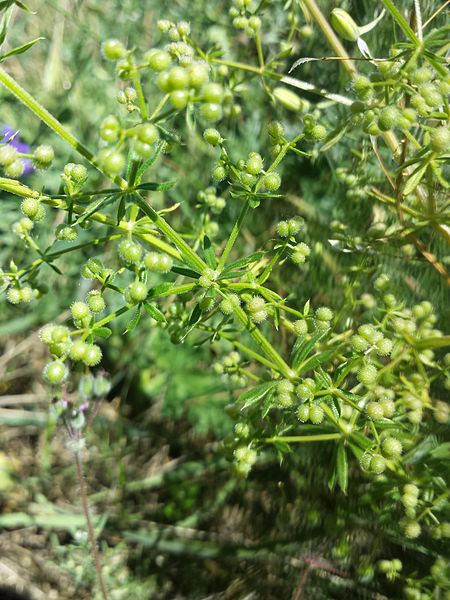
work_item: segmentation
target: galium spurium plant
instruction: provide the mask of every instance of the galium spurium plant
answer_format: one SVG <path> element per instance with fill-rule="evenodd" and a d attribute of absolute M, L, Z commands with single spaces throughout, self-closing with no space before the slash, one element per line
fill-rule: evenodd
<path fill-rule="evenodd" d="M 25 157 L 39 169 L 50 167 L 55 155 L 46 142 L 24 155 L 5 140 L 0 146 L 1 189 L 19 197 L 23 217 L 13 226 L 30 259 L 2 267 L 3 289 L 10 304 L 30 304 L 41 301 L 40 274 L 47 266 L 59 273 L 71 255 L 91 252 L 79 275 L 91 285 L 86 297 L 74 299 L 67 324 L 46 324 L 39 334 L 50 355 L 42 374 L 56 400 L 54 409 L 74 440 L 80 442 L 91 403 L 109 391 L 106 379 L 98 374 L 115 319 L 129 314 L 127 331 L 137 328 L 141 319 L 151 319 L 176 344 L 223 342 L 223 354 L 214 359 L 211 369 L 234 386 L 234 436 L 224 444 L 237 476 L 248 477 L 260 453 L 274 447 L 281 457 L 305 444 L 330 444 L 335 452 L 328 485 L 352 495 L 352 481 L 366 480 L 375 496 L 380 488 L 389 499 L 384 509 L 400 546 L 418 538 L 436 560 L 426 577 L 404 572 L 400 558 L 382 559 L 377 570 L 390 579 L 403 579 L 406 598 L 442 597 L 450 584 L 442 559 L 445 540 L 449 535 L 449 506 L 443 466 L 448 459 L 448 444 L 440 442 L 450 412 L 445 398 L 450 388 L 450 337 L 437 327 L 438 316 L 432 303 L 426 299 L 409 307 L 387 273 L 372 277 L 372 287 L 354 295 L 349 284 L 346 304 L 336 307 L 312 304 L 298 289 L 282 296 L 277 289 L 277 278 L 296 269 L 301 273 L 315 252 L 304 217 L 297 215 L 270 224 L 264 245 L 243 253 L 243 235 L 249 222 L 259 218 L 262 209 L 285 202 L 282 173 L 286 158 L 306 160 L 350 143 L 358 160 L 358 176 L 349 162 L 336 169 L 336 178 L 345 188 L 348 201 L 374 203 L 374 220 L 362 235 L 343 222 L 330 222 L 330 244 L 352 250 L 367 247 L 373 254 L 387 245 L 401 249 L 405 257 L 422 257 L 450 284 L 444 260 L 426 245 L 437 236 L 439 253 L 450 241 L 448 193 L 445 166 L 450 151 L 449 104 L 450 81 L 445 56 L 447 26 L 430 30 L 434 15 L 424 24 L 418 2 L 414 2 L 415 28 L 391 0 L 377 2 L 386 14 L 374 16 L 373 29 L 390 18 L 400 34 L 384 57 L 375 57 L 369 42 L 359 42 L 366 29 L 339 7 L 332 12 L 331 25 L 314 0 L 287 3 L 287 30 L 279 47 L 264 44 L 265 33 L 270 26 L 270 5 L 234 0 L 229 10 L 230 24 L 254 46 L 254 62 L 241 62 L 191 36 L 189 22 L 158 21 L 161 44 L 142 52 L 115 39 L 104 41 L 101 52 L 118 79 L 117 109 L 102 119 L 97 148 L 88 149 L 0 66 L 0 83 L 73 149 L 74 160 L 63 167 L 60 190 L 34 190 L 20 180 Z M 151 193 L 171 191 L 177 180 L 159 181 L 158 167 L 175 149 L 180 157 L 186 135 L 196 136 L 206 158 L 199 161 L 199 173 L 209 169 L 209 185 L 194 194 L 196 217 L 182 222 L 178 205 L 156 210 Z M 299 35 L 307 36 L 314 22 L 322 31 L 337 59 L 349 76 L 349 96 L 341 96 L 285 74 L 288 70 L 324 57 L 294 59 L 291 42 Z M 267 146 L 255 140 L 253 151 L 236 157 L 231 149 L 229 122 L 247 118 L 240 89 L 244 82 L 262 89 L 268 104 L 266 130 Z M 35 232 L 55 211 L 65 217 L 45 244 Z M 220 215 L 231 206 L 239 213 L 231 229 L 219 225 Z M 358 70 L 339 39 L 363 50 Z M 110 183 L 92 188 L 89 181 L 94 168 Z M 301 89 L 322 98 L 319 109 L 299 95 Z M 80 402 L 68 405 L 66 391 L 78 386 Z M 113 246 L 114 258 L 103 250 Z"/>

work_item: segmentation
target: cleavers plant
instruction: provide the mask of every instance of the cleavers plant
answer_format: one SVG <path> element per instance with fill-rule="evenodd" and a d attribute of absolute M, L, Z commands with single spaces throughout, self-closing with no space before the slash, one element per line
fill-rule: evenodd
<path fill-rule="evenodd" d="M 436 16 L 423 23 L 419 2 L 414 2 L 414 28 L 391 0 L 380 1 L 399 36 L 382 58 L 372 57 L 369 44 L 357 43 L 363 54 L 359 71 L 337 36 L 354 45 L 367 30 L 340 8 L 333 12 L 332 27 L 314 0 L 287 1 L 284 42 L 262 44 L 270 25 L 271 3 L 234 0 L 229 11 L 230 24 L 254 49 L 254 61 L 243 62 L 192 36 L 188 22 L 157 21 L 161 44 L 142 52 L 115 39 L 104 41 L 101 52 L 118 79 L 117 108 L 101 120 L 97 149 L 88 149 L 0 66 L 0 83 L 73 149 L 75 161 L 62 167 L 60 189 L 34 189 L 20 181 L 25 157 L 39 170 L 50 167 L 55 155 L 49 144 L 38 145 L 32 153 L 19 153 L 8 140 L 0 145 L 1 189 L 20 198 L 23 217 L 13 226 L 25 249 L 19 265 L 13 260 L 2 269 L 3 291 L 11 304 L 45 301 L 44 272 L 49 268 L 60 274 L 71 255 L 89 253 L 79 276 L 90 284 L 85 297 L 73 299 L 67 324 L 46 324 L 39 333 L 50 355 L 42 374 L 56 400 L 52 408 L 80 444 L 90 401 L 107 393 L 108 383 L 96 374 L 116 322 L 129 315 L 125 333 L 136 328 L 141 319 L 151 319 L 174 343 L 211 343 L 212 370 L 231 384 L 234 398 L 228 412 L 236 421 L 233 435 L 222 444 L 237 476 L 246 478 L 258 461 L 258 456 L 274 449 L 281 458 L 305 444 L 329 444 L 334 454 L 327 485 L 349 495 L 361 480 L 375 499 L 380 492 L 389 499 L 381 509 L 400 546 L 419 537 L 435 559 L 430 572 L 421 577 L 403 571 L 400 559 L 382 560 L 377 569 L 389 579 L 403 580 L 405 598 L 446 597 L 450 583 L 441 559 L 449 532 L 448 491 L 441 468 L 448 456 L 448 443 L 440 443 L 450 412 L 445 397 L 450 389 L 450 336 L 437 327 L 439 316 L 426 298 L 409 307 L 389 275 L 375 271 L 362 294 L 345 278 L 346 302 L 331 308 L 302 297 L 302 290 L 289 290 L 289 277 L 295 268 L 302 278 L 309 261 L 322 249 L 308 233 L 308 214 L 290 215 L 269 225 L 265 242 L 246 253 L 245 233 L 250 222 L 271 215 L 270 206 L 285 203 L 283 165 L 332 154 L 340 145 L 350 144 L 353 160 L 336 168 L 335 176 L 349 204 L 372 203 L 374 217 L 364 234 L 352 230 L 352 224 L 330 219 L 330 245 L 345 252 L 379 253 L 386 246 L 394 247 L 406 258 L 422 259 L 449 285 L 445 249 L 450 241 L 450 216 L 445 168 L 450 149 L 450 78 L 445 57 L 448 26 L 427 30 Z M 294 59 L 294 42 L 298 36 L 309 37 L 314 22 L 321 30 L 340 64 L 349 77 L 347 98 L 285 74 L 324 57 Z M 180 217 L 179 203 L 157 210 L 153 197 L 184 186 L 176 179 L 155 182 L 158 165 L 181 156 L 188 136 L 194 136 L 199 150 L 199 181 L 207 167 L 209 183 L 201 190 L 179 192 L 194 199 L 190 218 Z M 236 157 L 232 141 L 233 125 L 246 119 L 246 85 L 261 89 L 268 103 L 264 144 L 254 140 L 253 151 Z M 60 216 L 50 241 L 38 236 L 41 223 L 56 213 Z M 67 404 L 66 391 L 79 386 L 79 404 Z M 225 210 L 237 215 L 229 229 L 219 219 Z M 89 182 L 95 168 L 104 180 L 93 189 Z M 114 247 L 114 259 L 104 249 Z M 217 341 L 224 350 L 217 357 Z M 335 554 L 345 558 L 345 548 Z"/>

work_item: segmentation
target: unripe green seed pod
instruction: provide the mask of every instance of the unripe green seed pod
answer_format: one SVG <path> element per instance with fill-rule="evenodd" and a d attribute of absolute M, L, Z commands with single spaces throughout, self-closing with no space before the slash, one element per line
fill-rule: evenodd
<path fill-rule="evenodd" d="M 344 39 L 353 42 L 357 41 L 360 36 L 360 30 L 350 15 L 345 10 L 338 8 L 334 8 L 331 13 L 330 18 L 331 23 L 336 32 Z"/>
<path fill-rule="evenodd" d="M 404 533 L 407 538 L 414 539 L 420 536 L 421 530 L 420 524 L 417 521 L 413 520 L 405 520 L 402 524 L 402 526 Z"/>
<path fill-rule="evenodd" d="M 395 413 L 395 404 L 393 400 L 386 398 L 384 398 L 380 400 L 379 404 L 382 408 L 384 417 L 387 418 L 391 418 Z"/>
<path fill-rule="evenodd" d="M 434 152 L 443 153 L 447 152 L 450 148 L 450 128 L 443 126 L 442 127 L 438 127 L 431 132 L 430 137 L 430 143 L 431 147 Z"/>
<path fill-rule="evenodd" d="M 15 160 L 6 166 L 4 168 L 6 175 L 11 178 L 16 179 L 22 175 L 24 171 L 24 164 L 23 160 L 19 158 L 19 159 Z"/>
<path fill-rule="evenodd" d="M 205 102 L 214 103 L 221 103 L 223 99 L 224 92 L 221 84 L 210 82 L 203 86 L 202 91 L 201 89 L 202 96 Z"/>
<path fill-rule="evenodd" d="M 137 129 L 137 136 L 140 141 L 146 144 L 152 144 L 159 139 L 159 132 L 157 128 L 154 124 L 150 123 L 144 123 L 139 125 Z"/>
<path fill-rule="evenodd" d="M 315 125 L 307 132 L 308 138 L 309 138 L 314 141 L 319 141 L 325 138 L 327 134 L 327 131 L 325 127 L 321 125 Z"/>
<path fill-rule="evenodd" d="M 25 216 L 29 218 L 34 221 L 39 211 L 40 204 L 39 200 L 34 198 L 30 197 L 24 199 L 21 204 L 21 210 Z"/>
<path fill-rule="evenodd" d="M 72 303 L 71 309 L 71 313 L 74 320 L 81 320 L 91 316 L 91 312 L 88 305 L 86 303 L 79 301 Z"/>
<path fill-rule="evenodd" d="M 91 291 L 87 298 L 87 304 L 90 310 L 94 313 L 98 313 L 102 312 L 105 308 L 106 304 L 104 299 L 99 291 Z"/>
<path fill-rule="evenodd" d="M 274 121 L 269 124 L 268 129 L 268 133 L 275 143 L 277 143 L 283 138 L 284 134 L 284 129 L 283 125 L 279 122 L 278 121 Z"/>
<path fill-rule="evenodd" d="M 33 155 L 33 162 L 36 167 L 41 169 L 45 169 L 49 167 L 54 159 L 54 151 L 51 145 L 44 144 L 46 145 L 41 145 L 36 148 Z"/>
<path fill-rule="evenodd" d="M 208 66 L 204 63 L 192 63 L 187 69 L 189 77 L 189 84 L 191 88 L 198 89 L 207 83 L 209 75 L 208 74 Z"/>
<path fill-rule="evenodd" d="M 307 334 L 308 330 L 308 325 L 306 321 L 307 320 L 298 320 L 293 323 L 293 325 L 294 333 L 298 336 L 302 336 Z"/>
<path fill-rule="evenodd" d="M 383 406 L 378 402 L 369 402 L 366 407 L 366 412 L 369 417 L 374 420 L 380 419 L 384 417 L 384 413 Z"/>
<path fill-rule="evenodd" d="M 265 175 L 263 179 L 263 183 L 267 190 L 271 191 L 275 191 L 280 187 L 281 183 L 281 178 L 279 174 L 275 172 L 270 172 Z"/>
<path fill-rule="evenodd" d="M 261 172 L 263 168 L 263 162 L 262 158 L 259 154 L 255 153 L 254 155 L 249 158 L 246 164 L 246 170 L 249 174 L 254 175 L 259 175 Z"/>
<path fill-rule="evenodd" d="M 406 493 L 402 495 L 401 500 L 402 503 L 404 507 L 410 509 L 414 509 L 416 508 L 418 504 L 418 500 L 417 496 Z"/>
<path fill-rule="evenodd" d="M 179 110 L 183 109 L 187 106 L 189 99 L 189 92 L 186 90 L 175 90 L 169 94 L 169 101 L 173 107 Z"/>
<path fill-rule="evenodd" d="M 360 459 L 360 465 L 363 470 L 368 471 L 370 470 L 370 466 L 373 455 L 369 452 L 364 452 Z"/>
<path fill-rule="evenodd" d="M 319 424 L 323 422 L 324 418 L 324 411 L 322 407 L 317 405 L 318 406 L 314 405 L 310 407 L 310 421 L 314 424 Z"/>
<path fill-rule="evenodd" d="M 189 76 L 187 70 L 181 67 L 175 66 L 170 69 L 168 82 L 170 90 L 182 90 L 188 87 L 189 83 Z"/>
<path fill-rule="evenodd" d="M 171 63 L 171 59 L 170 54 L 162 50 L 157 49 L 153 49 L 146 53 L 144 58 L 147 61 L 150 68 L 155 71 L 158 72 L 164 71 Z"/>
<path fill-rule="evenodd" d="M 227 298 L 223 299 L 220 305 L 220 309 L 224 314 L 229 315 L 233 313 L 240 305 L 241 301 L 239 296 L 236 294 L 230 294 Z"/>
<path fill-rule="evenodd" d="M 289 89 L 285 87 L 276 87 L 273 91 L 273 95 L 275 99 L 287 109 L 293 112 L 297 112 L 301 110 L 303 106 L 302 100 L 299 96 Z"/>
<path fill-rule="evenodd" d="M 351 337 L 351 342 L 353 349 L 357 352 L 362 352 L 366 351 L 369 346 L 369 344 L 366 339 L 359 335 L 355 335 Z"/>
<path fill-rule="evenodd" d="M 121 58 L 125 55 L 126 51 L 125 47 L 123 45 L 120 41 L 114 39 L 110 39 L 105 41 L 102 45 L 102 52 L 105 58 L 109 60 L 117 60 Z"/>
<path fill-rule="evenodd" d="M 387 131 L 392 129 L 396 127 L 399 119 L 400 113 L 397 107 L 391 106 L 386 106 L 381 110 L 380 115 L 378 119 L 378 125 L 381 131 Z"/>
<path fill-rule="evenodd" d="M 143 252 L 143 248 L 137 243 L 131 240 L 125 239 L 120 242 L 118 249 L 119 254 L 123 260 L 127 263 L 136 264 L 140 262 L 142 258 Z"/>
<path fill-rule="evenodd" d="M 172 268 L 173 264 L 173 259 L 169 255 L 163 254 L 156 252 L 150 252 L 145 255 L 144 262 L 148 270 L 160 273 L 165 273 L 169 272 Z"/>
<path fill-rule="evenodd" d="M 86 366 L 90 366 L 91 367 L 96 365 L 100 363 L 102 356 L 102 352 L 99 346 L 92 344 L 87 344 L 84 355 L 82 358 L 82 360 Z"/>
<path fill-rule="evenodd" d="M 58 360 L 59 361 L 53 361 L 49 363 L 44 367 L 43 374 L 44 378 L 51 384 L 56 385 L 62 382 L 67 378 L 68 374 L 67 368 L 64 363 Z"/>
<path fill-rule="evenodd" d="M 304 422 L 302 423 L 309 421 L 310 409 L 308 405 L 304 404 L 297 408 L 296 415 L 299 421 Z"/>
<path fill-rule="evenodd" d="M 213 128 L 209 128 L 204 131 L 203 136 L 203 137 L 205 141 L 213 146 L 217 146 L 223 142 L 223 139 L 218 130 Z"/>
<path fill-rule="evenodd" d="M 12 304 L 17 304 L 21 302 L 22 300 L 21 291 L 19 288 L 11 287 L 7 290 L 6 296 L 8 301 Z"/>
<path fill-rule="evenodd" d="M 316 319 L 327 322 L 331 321 L 333 318 L 333 314 L 332 310 L 327 307 L 320 307 L 316 310 L 315 315 Z"/>
<path fill-rule="evenodd" d="M 386 467 L 386 465 L 385 461 L 383 457 L 379 455 L 374 455 L 371 460 L 370 463 L 370 471 L 375 472 L 373 473 L 379 474 L 383 473 Z"/>
<path fill-rule="evenodd" d="M 261 323 L 266 320 L 268 315 L 267 311 L 264 308 L 263 310 L 257 311 L 250 314 L 250 319 L 255 323 Z"/>
<path fill-rule="evenodd" d="M 17 158 L 18 153 L 16 148 L 9 144 L 2 144 L 0 147 L 0 164 L 5 167 L 11 165 Z"/>
<path fill-rule="evenodd" d="M 84 356 L 85 356 L 88 345 L 85 341 L 77 340 L 72 345 L 70 349 L 70 358 L 74 361 L 79 361 L 83 360 Z"/>
<path fill-rule="evenodd" d="M 216 181 L 223 181 L 226 177 L 227 175 L 227 171 L 225 167 L 221 165 L 219 165 L 214 168 L 212 175 L 213 177 Z"/>
<path fill-rule="evenodd" d="M 148 288 L 144 283 L 139 281 L 135 281 L 128 286 L 125 292 L 125 298 L 128 303 L 135 304 L 141 302 L 145 300 L 148 294 Z"/>
<path fill-rule="evenodd" d="M 223 114 L 222 108 L 220 104 L 218 103 L 207 102 L 202 105 L 200 109 L 200 113 L 203 118 L 207 120 L 213 121 L 217 121 L 221 119 Z"/>
<path fill-rule="evenodd" d="M 384 454 L 388 457 L 397 457 L 401 455 L 403 449 L 401 442 L 397 439 L 392 437 L 388 437 L 383 440 L 382 445 L 382 450 Z"/>
<path fill-rule="evenodd" d="M 371 385 L 376 381 L 378 373 L 376 367 L 372 364 L 367 364 L 362 366 L 357 375 L 358 380 L 364 385 Z"/>

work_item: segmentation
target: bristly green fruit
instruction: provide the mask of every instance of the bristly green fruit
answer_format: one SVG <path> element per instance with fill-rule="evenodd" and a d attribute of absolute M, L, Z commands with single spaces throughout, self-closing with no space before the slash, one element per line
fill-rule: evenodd
<path fill-rule="evenodd" d="M 122 43 L 118 40 L 114 39 L 110 39 L 105 41 L 102 45 L 101 49 L 103 54 L 106 59 L 111 60 L 117 60 L 121 58 L 126 54 L 126 50 Z"/>

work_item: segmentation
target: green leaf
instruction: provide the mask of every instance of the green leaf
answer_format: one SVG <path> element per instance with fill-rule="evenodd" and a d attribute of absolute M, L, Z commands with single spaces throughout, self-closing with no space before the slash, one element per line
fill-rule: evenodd
<path fill-rule="evenodd" d="M 324 389 L 332 387 L 332 380 L 328 373 L 325 372 L 322 368 L 323 367 L 319 367 L 314 373 L 316 382 L 318 382 L 320 386 L 321 389 Z"/>
<path fill-rule="evenodd" d="M 23 53 L 25 52 L 35 44 L 39 41 L 44 39 L 46 38 L 40 37 L 39 37 L 21 46 L 15 48 L 1 55 L 0 56 L 0 61 L 2 61 L 6 58 L 14 55 L 18 55 Z"/>
<path fill-rule="evenodd" d="M 5 13 L 2 18 L 1 24 L 0 27 L 0 48 L 6 38 L 7 28 L 11 15 L 12 11 L 12 7 L 9 7 L 9 8 Z M 2 10 L 0 7 L 0 11 Z"/>
<path fill-rule="evenodd" d="M 100 337 L 106 339 L 112 334 L 112 330 L 110 328 L 106 327 L 102 327 L 98 328 L 95 328 L 93 332 L 95 336 Z"/>
<path fill-rule="evenodd" d="M 156 160 L 165 148 L 166 144 L 165 140 L 159 140 L 155 151 L 153 155 L 139 167 L 136 176 L 135 184 L 140 184 L 142 177 L 144 174 Z"/>
<path fill-rule="evenodd" d="M 191 269 L 185 267 L 173 266 L 171 270 L 171 271 L 187 277 L 198 279 L 200 276 L 200 274 L 196 272 Z"/>
<path fill-rule="evenodd" d="M 320 353 L 318 353 L 310 357 L 303 362 L 298 366 L 297 371 L 298 375 L 301 375 L 313 369 L 317 366 L 323 363 L 329 361 L 338 351 L 337 347 Z"/>
<path fill-rule="evenodd" d="M 149 299 L 159 297 L 167 294 L 167 292 L 171 290 L 173 288 L 173 284 L 171 283 L 166 282 L 159 285 L 151 289 L 148 294 L 147 298 Z"/>
<path fill-rule="evenodd" d="M 347 495 L 348 483 L 348 462 L 346 448 L 343 440 L 338 444 L 337 453 L 337 479 L 339 486 L 344 494 Z"/>
<path fill-rule="evenodd" d="M 157 191 L 166 191 L 174 187 L 177 182 L 177 179 L 172 180 L 160 183 L 152 182 L 147 182 L 136 186 L 136 190 Z"/>
<path fill-rule="evenodd" d="M 18 7 L 27 12 L 30 14 L 36 14 L 36 12 L 31 10 L 27 5 L 20 0 L 14 0 L 14 2 Z"/>
<path fill-rule="evenodd" d="M 259 401 L 263 399 L 268 393 L 276 384 L 276 381 L 270 381 L 256 386 L 247 391 L 243 394 L 238 399 L 243 405 L 242 409 L 245 409 Z"/>
<path fill-rule="evenodd" d="M 303 337 L 297 339 L 294 345 L 291 355 L 291 363 L 293 369 L 297 369 L 306 358 L 317 343 L 321 340 L 328 334 L 329 330 L 318 332 L 309 338 Z"/>
<path fill-rule="evenodd" d="M 201 309 L 199 304 L 197 303 L 193 309 L 189 318 L 188 325 L 188 326 L 192 326 L 194 325 L 200 320 L 202 313 Z"/>
<path fill-rule="evenodd" d="M 113 199 L 113 196 L 107 196 L 109 197 L 99 199 L 92 202 L 87 206 L 85 210 L 73 223 L 73 226 L 84 222 L 102 206 L 106 205 L 109 201 Z"/>
<path fill-rule="evenodd" d="M 303 312 L 304 317 L 308 316 L 310 308 L 310 299 L 308 299 L 305 303 L 304 305 Z"/>
<path fill-rule="evenodd" d="M 329 134 L 326 138 L 325 143 L 320 147 L 319 152 L 325 152 L 327 151 L 339 142 L 342 138 L 347 133 L 348 127 L 346 124 L 345 126 L 334 131 Z"/>
<path fill-rule="evenodd" d="M 450 346 L 450 336 L 443 336 L 439 337 L 432 337 L 419 340 L 414 344 L 414 347 L 419 350 L 435 348 L 444 347 Z"/>
<path fill-rule="evenodd" d="M 126 330 L 122 333 L 125 334 L 135 329 L 138 324 L 140 320 L 141 314 L 141 307 L 139 306 L 136 311 L 135 316 L 128 322 Z"/>
<path fill-rule="evenodd" d="M 372 441 L 366 437 L 363 433 L 357 431 L 353 431 L 351 434 L 350 441 L 352 443 L 360 449 L 364 451 L 372 445 Z"/>
<path fill-rule="evenodd" d="M 205 260 L 208 266 L 213 269 L 217 266 L 217 262 L 215 254 L 209 237 L 205 235 L 203 239 L 203 252 Z"/>
<path fill-rule="evenodd" d="M 125 214 L 126 206 L 126 201 L 127 195 L 122 195 L 118 206 L 116 219 L 117 225 L 121 222 Z"/>
<path fill-rule="evenodd" d="M 163 313 L 156 307 L 152 304 L 148 302 L 144 302 L 144 307 L 146 311 L 154 320 L 158 322 L 165 323 L 166 319 Z"/>
<path fill-rule="evenodd" d="M 223 275 L 229 271 L 239 269 L 246 266 L 251 263 L 256 262 L 264 256 L 264 252 L 254 252 L 246 257 L 232 262 L 227 265 L 222 274 Z"/>
<path fill-rule="evenodd" d="M 428 163 L 418 166 L 408 178 L 403 189 L 402 194 L 406 196 L 413 192 L 418 185 L 425 174 L 428 167 Z"/>
<path fill-rule="evenodd" d="M 450 442 L 446 442 L 441 444 L 432 450 L 431 450 L 430 454 L 432 458 L 437 459 L 450 460 Z"/>

